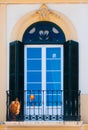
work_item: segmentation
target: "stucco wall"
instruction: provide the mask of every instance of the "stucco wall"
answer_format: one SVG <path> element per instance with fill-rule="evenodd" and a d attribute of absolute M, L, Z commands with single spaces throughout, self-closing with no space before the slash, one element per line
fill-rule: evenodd
<path fill-rule="evenodd" d="M 82 94 L 80 100 L 81 98 L 80 102 L 81 106 L 80 104 L 81 110 L 81 119 L 84 123 L 88 123 L 88 94 Z"/>
<path fill-rule="evenodd" d="M 47 4 L 47 5 L 50 9 L 55 10 L 62 13 L 63 14 L 71 21 L 74 26 L 76 30 L 79 44 L 79 88 L 81 91 L 82 96 L 81 97 L 81 106 L 82 120 L 85 120 L 83 121 L 88 122 L 88 116 L 87 111 L 88 105 L 86 102 L 88 99 L 88 88 L 87 90 L 88 82 L 87 78 L 88 76 L 88 57 L 87 59 L 88 53 L 87 49 L 88 47 L 88 25 L 88 4 L 62 4 L 58 3 L 60 4 Z M 0 106 L 2 106 L 0 109 L 0 120 L 6 120 L 6 93 L 5 93 L 8 88 L 9 84 L 9 44 L 13 28 L 17 22 L 21 18 L 27 13 L 34 11 L 40 8 L 41 4 L 22 4 L 8 5 L 6 9 L 6 5 L 2 4 L 1 6 L 0 4 L 0 29 L 1 27 L 0 34 L 1 40 L 0 45 L 1 43 L 0 52 L 0 80 L 1 78 L 0 85 Z"/>
<path fill-rule="evenodd" d="M 7 61 L 6 55 L 7 55 L 6 40 L 6 6 L 4 5 L 0 5 L 0 121 L 1 121 L 5 120 L 6 116 L 6 91 L 7 81 L 7 77 L 6 76 L 7 72 L 6 69 L 7 71 L 7 66 L 6 59 Z"/>

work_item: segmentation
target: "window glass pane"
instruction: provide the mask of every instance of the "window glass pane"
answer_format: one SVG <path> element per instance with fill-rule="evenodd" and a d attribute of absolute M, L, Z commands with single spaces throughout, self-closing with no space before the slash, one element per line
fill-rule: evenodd
<path fill-rule="evenodd" d="M 46 51 L 46 58 L 60 58 L 61 56 L 61 48 L 47 48 Z"/>
<path fill-rule="evenodd" d="M 61 68 L 61 60 L 55 60 L 51 59 L 53 60 L 47 60 L 46 63 L 46 70 L 60 70 Z"/>
<path fill-rule="evenodd" d="M 41 48 L 27 48 L 27 58 L 41 58 Z"/>
<path fill-rule="evenodd" d="M 28 83 L 27 86 L 27 90 L 32 90 L 37 91 L 37 94 L 39 90 L 40 92 L 41 88 L 41 83 L 39 84 L 40 83 L 36 84 L 38 83 L 32 84 Z"/>
<path fill-rule="evenodd" d="M 27 63 L 27 70 L 41 70 L 41 60 L 28 60 Z"/>
<path fill-rule="evenodd" d="M 61 72 L 47 72 L 46 75 L 46 81 L 49 82 L 61 82 Z"/>
<path fill-rule="evenodd" d="M 41 88 L 41 84 L 27 84 L 27 100 L 28 104 L 27 102 L 28 106 L 35 106 L 33 105 L 37 106 L 41 106 L 41 104 L 42 98 L 41 100 L 42 94 L 41 96 L 42 93 Z M 34 99 L 32 100 L 30 100 L 30 96 L 33 95 L 34 95 Z"/>
<path fill-rule="evenodd" d="M 28 94 L 27 95 L 27 106 L 34 106 L 32 107 L 37 106 L 41 106 L 42 104 L 41 105 L 42 101 L 41 94 L 34 94 L 34 100 L 30 100 L 30 96 L 32 95 Z"/>
<path fill-rule="evenodd" d="M 61 83 L 49 83 L 51 84 L 46 84 L 46 89 L 49 90 L 57 90 L 55 91 L 61 90 Z"/>
<path fill-rule="evenodd" d="M 46 97 L 47 99 L 46 100 L 47 106 L 61 106 L 62 104 L 61 100 L 62 102 L 62 96 L 60 95 L 47 95 Z"/>
<path fill-rule="evenodd" d="M 61 83 L 61 72 L 62 74 L 61 69 L 61 48 L 59 47 L 57 48 L 47 48 L 46 51 L 46 91 L 47 89 L 46 94 L 46 105 L 49 106 L 60 106 L 62 105 L 61 101 L 62 101 L 61 97 L 62 99 Z"/>
<path fill-rule="evenodd" d="M 27 82 L 41 82 L 41 72 L 27 72 Z"/>

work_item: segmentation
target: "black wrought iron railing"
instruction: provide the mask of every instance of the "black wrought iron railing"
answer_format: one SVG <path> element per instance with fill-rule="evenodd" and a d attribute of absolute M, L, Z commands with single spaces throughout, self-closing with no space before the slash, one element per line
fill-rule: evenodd
<path fill-rule="evenodd" d="M 80 119 L 80 91 L 77 91 L 79 92 L 73 90 L 68 93 L 68 91 L 56 90 L 27 90 L 22 91 L 8 91 L 6 92 L 7 96 L 7 120 L 10 121 L 14 120 L 13 117 L 15 116 L 15 120 L 18 121 L 33 120 L 33 121 L 41 120 L 48 121 L 46 120 L 59 121 L 72 121 L 70 120 L 79 121 Z M 16 98 L 18 98 L 21 108 L 20 106 L 20 111 L 19 113 L 13 116 L 10 110 L 10 106 L 13 101 L 15 101 Z"/>

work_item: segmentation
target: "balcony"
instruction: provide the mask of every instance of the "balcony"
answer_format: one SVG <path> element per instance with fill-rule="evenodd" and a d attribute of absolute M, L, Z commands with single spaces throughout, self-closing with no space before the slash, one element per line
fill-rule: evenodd
<path fill-rule="evenodd" d="M 73 90 L 69 93 L 67 91 L 57 90 L 25 90 L 23 91 L 8 91 L 6 92 L 7 96 L 7 121 L 13 121 L 13 118 L 9 110 L 9 107 L 12 101 L 13 101 L 17 98 L 18 98 L 21 106 L 20 108 L 20 112 L 17 116 L 16 114 L 16 120 L 14 121 L 80 121 L 80 91 L 77 92 Z"/>

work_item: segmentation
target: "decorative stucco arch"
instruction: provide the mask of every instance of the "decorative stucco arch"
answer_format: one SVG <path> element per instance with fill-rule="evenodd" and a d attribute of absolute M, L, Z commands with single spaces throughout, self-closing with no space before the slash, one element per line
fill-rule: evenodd
<path fill-rule="evenodd" d="M 11 39 L 10 41 L 18 40 L 22 41 L 22 37 L 24 33 L 25 30 L 32 24 L 39 21 L 47 21 L 52 22 L 58 25 L 63 31 L 65 35 L 66 39 L 66 41 L 69 40 L 73 40 L 77 41 L 77 33 L 72 23 L 71 22 L 66 16 L 59 12 L 51 10 L 52 9 L 48 9 L 48 8 L 44 3 L 40 8 L 39 10 L 28 13 L 19 20 L 15 25 L 12 31 L 11 35 Z"/>

